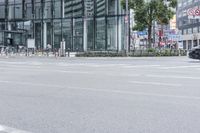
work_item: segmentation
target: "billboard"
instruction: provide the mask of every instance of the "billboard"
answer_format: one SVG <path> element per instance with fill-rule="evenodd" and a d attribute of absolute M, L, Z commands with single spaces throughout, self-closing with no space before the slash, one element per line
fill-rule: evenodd
<path fill-rule="evenodd" d="M 144 36 L 148 34 L 147 31 L 139 31 L 136 33 L 140 36 Z"/>
<path fill-rule="evenodd" d="M 35 48 L 35 39 L 27 39 L 27 47 L 30 48 Z"/>
<path fill-rule="evenodd" d="M 188 19 L 200 19 L 200 9 L 196 7 L 195 8 L 191 8 L 187 10 Z"/>
<path fill-rule="evenodd" d="M 170 28 L 171 30 L 175 30 L 176 28 L 176 15 L 174 15 L 172 19 L 170 21 Z"/>

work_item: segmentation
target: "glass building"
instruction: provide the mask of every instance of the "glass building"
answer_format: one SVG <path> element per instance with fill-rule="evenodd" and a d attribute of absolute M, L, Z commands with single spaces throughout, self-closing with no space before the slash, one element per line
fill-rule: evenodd
<path fill-rule="evenodd" d="M 73 51 L 120 51 L 124 49 L 126 43 L 125 30 L 125 14 L 120 4 L 120 0 L 0 0 L 0 45 L 5 45 L 3 46 L 12 45 L 14 46 L 21 45 L 27 46 L 26 42 L 29 37 L 35 39 L 36 49 L 41 50 L 46 49 L 48 43 L 50 45 L 55 49 L 58 49 L 62 40 L 66 41 L 66 49 Z"/>
<path fill-rule="evenodd" d="M 188 11 L 190 11 L 190 14 L 193 13 L 191 14 L 195 13 L 194 9 L 200 9 L 200 0 L 178 0 L 177 13 L 177 26 L 179 30 L 180 33 L 182 34 L 183 46 L 184 49 L 189 50 L 196 46 L 200 45 L 200 19 L 198 18 L 194 18 L 195 15 L 189 16 Z M 199 17 L 198 15 L 197 17 Z M 193 18 L 190 18 L 191 17 Z"/>

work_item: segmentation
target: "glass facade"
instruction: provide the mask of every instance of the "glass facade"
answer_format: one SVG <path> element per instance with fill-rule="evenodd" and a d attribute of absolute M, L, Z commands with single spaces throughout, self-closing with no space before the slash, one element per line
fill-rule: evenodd
<path fill-rule="evenodd" d="M 185 49 L 189 50 L 198 45 L 200 45 L 200 29 L 199 27 L 200 23 L 199 19 L 195 18 L 190 18 L 195 16 L 188 16 L 188 13 L 187 13 L 189 9 L 199 9 L 200 7 L 200 0 L 178 0 L 178 4 L 176 12 L 177 16 L 177 25 L 178 29 L 182 34 L 183 43 L 184 49 Z"/>
<path fill-rule="evenodd" d="M 36 49 L 41 50 L 46 49 L 48 43 L 53 47 L 52 48 L 58 49 L 62 40 L 66 41 L 66 48 L 71 51 L 120 51 L 124 49 L 125 40 L 125 21 L 124 23 L 125 16 L 124 12 L 120 4 L 120 0 L 0 0 L 0 45 L 22 45 L 26 46 L 26 40 L 29 38 L 35 38 Z"/>

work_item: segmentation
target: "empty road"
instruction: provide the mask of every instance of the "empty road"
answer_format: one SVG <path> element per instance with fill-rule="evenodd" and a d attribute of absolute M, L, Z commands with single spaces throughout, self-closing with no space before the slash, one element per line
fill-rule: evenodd
<path fill-rule="evenodd" d="M 7 133 L 11 132 L 24 133 L 200 133 L 200 61 L 192 60 L 186 57 L 130 58 L 63 58 L 27 57 L 14 57 L 10 58 L 0 57 L 0 133 Z"/>

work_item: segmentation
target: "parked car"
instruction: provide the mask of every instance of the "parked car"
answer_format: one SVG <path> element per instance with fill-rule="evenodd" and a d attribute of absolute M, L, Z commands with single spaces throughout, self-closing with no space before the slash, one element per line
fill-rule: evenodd
<path fill-rule="evenodd" d="M 200 60 L 200 46 L 196 46 L 198 47 L 195 47 L 189 51 L 189 58 L 193 59 L 197 59 Z"/>

